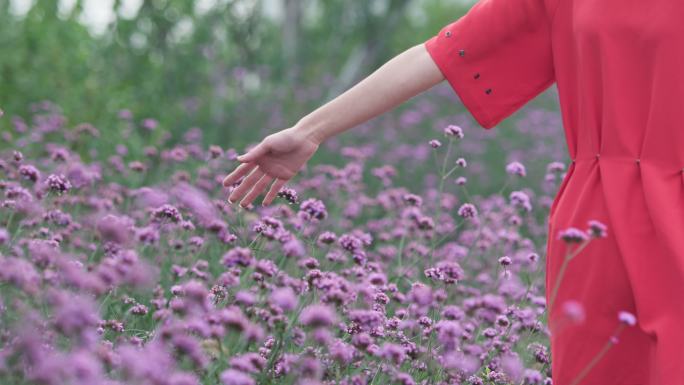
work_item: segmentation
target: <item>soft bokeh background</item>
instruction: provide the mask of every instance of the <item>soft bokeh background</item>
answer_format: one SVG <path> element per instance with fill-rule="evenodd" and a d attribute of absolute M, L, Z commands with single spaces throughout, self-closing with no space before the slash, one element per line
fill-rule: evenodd
<path fill-rule="evenodd" d="M 234 156 L 269 133 L 289 127 L 309 112 L 338 95 L 404 50 L 423 42 L 468 10 L 473 1 L 435 0 L 0 0 L 0 325 L 0 385 L 213 384 L 395 384 L 539 385 L 551 383 L 544 277 L 548 211 L 568 163 L 555 85 L 489 131 L 478 125 L 445 81 L 393 110 L 325 142 L 306 168 L 287 185 L 272 206 L 243 209 L 226 204 L 222 178 L 238 165 Z M 571 322 L 584 321 L 579 303 L 563 304 Z"/>
<path fill-rule="evenodd" d="M 141 156 L 144 146 L 168 131 L 171 143 L 178 141 L 192 127 L 201 127 L 204 143 L 240 149 L 270 132 L 287 127 L 309 112 L 345 90 L 404 49 L 428 39 L 444 25 L 458 18 L 473 4 L 472 0 L 149 0 L 0 0 L 0 105 L 8 116 L 28 117 L 32 103 L 47 100 L 57 105 L 65 118 L 65 126 L 72 128 L 81 123 L 91 123 L 102 132 L 98 141 L 90 141 L 79 151 L 86 160 L 115 153 L 111 143 L 125 143 L 130 160 Z M 343 144 L 357 143 L 376 148 L 405 170 L 418 169 L 427 154 L 413 154 L 413 145 L 425 143 L 448 123 L 467 126 L 470 139 L 467 152 L 488 164 L 474 162 L 472 172 L 483 192 L 493 191 L 503 178 L 503 163 L 514 160 L 529 162 L 532 174 L 542 175 L 547 160 L 566 161 L 565 150 L 554 86 L 492 131 L 485 133 L 462 107 L 446 82 L 380 117 L 339 137 Z M 129 109 L 137 123 L 149 118 L 159 122 L 160 129 L 149 138 L 123 137 L 115 119 L 121 109 Z M 313 160 L 336 163 L 336 139 Z M 410 155 L 405 165 L 401 154 L 391 155 L 391 149 Z M 413 183 L 418 172 L 399 176 Z M 0 122 L 1 129 L 9 130 L 10 118 Z"/>

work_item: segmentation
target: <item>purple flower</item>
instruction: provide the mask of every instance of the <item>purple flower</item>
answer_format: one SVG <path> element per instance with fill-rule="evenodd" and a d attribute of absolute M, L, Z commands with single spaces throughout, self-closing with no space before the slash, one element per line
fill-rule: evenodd
<path fill-rule="evenodd" d="M 222 156 L 224 152 L 223 153 L 223 149 L 219 146 L 215 145 L 211 145 L 209 148 L 209 154 L 212 159 L 216 159 Z"/>
<path fill-rule="evenodd" d="M 158 127 L 158 121 L 154 119 L 150 118 L 147 118 L 143 120 L 142 123 L 143 128 L 144 128 L 151 131 Z"/>
<path fill-rule="evenodd" d="M 337 339 L 329 346 L 330 356 L 342 365 L 347 365 L 351 363 L 353 359 L 356 350 L 353 346 L 342 341 Z"/>
<path fill-rule="evenodd" d="M 306 255 L 306 249 L 303 243 L 298 239 L 294 237 L 287 241 L 282 244 L 282 248 L 284 255 L 289 257 L 293 256 L 300 257 Z"/>
<path fill-rule="evenodd" d="M 406 352 L 403 346 L 397 344 L 391 343 L 384 343 L 378 352 L 378 356 L 387 360 L 397 365 L 401 365 L 407 357 Z"/>
<path fill-rule="evenodd" d="M 0 245 L 2 245 L 6 243 L 10 238 L 8 231 L 4 228 L 0 227 Z"/>
<path fill-rule="evenodd" d="M 566 229 L 559 231 L 557 239 L 561 239 L 568 243 L 578 243 L 589 239 L 589 235 L 588 235 L 583 231 L 574 227 L 571 227 Z"/>
<path fill-rule="evenodd" d="M 553 161 L 555 162 L 552 162 L 547 165 L 547 172 L 560 172 L 565 170 L 565 164 L 561 162 Z"/>
<path fill-rule="evenodd" d="M 440 141 L 435 139 L 429 141 L 429 145 L 434 148 L 437 148 L 441 146 L 442 145 Z"/>
<path fill-rule="evenodd" d="M 543 377 L 539 371 L 532 369 L 525 369 L 523 376 L 523 383 L 526 385 L 541 385 L 543 380 Z"/>
<path fill-rule="evenodd" d="M 325 231 L 320 234 L 317 241 L 323 244 L 331 244 L 335 242 L 337 238 L 336 239 L 336 234 L 330 231 Z"/>
<path fill-rule="evenodd" d="M 56 162 L 61 162 L 66 161 L 69 157 L 69 153 L 67 149 L 63 148 L 55 148 L 51 150 L 50 151 L 50 158 Z"/>
<path fill-rule="evenodd" d="M 127 109 L 120 109 L 118 113 L 118 117 L 121 119 L 128 120 L 132 119 L 133 115 L 131 111 Z"/>
<path fill-rule="evenodd" d="M 462 352 L 455 351 L 444 355 L 441 359 L 442 366 L 446 369 L 455 369 L 460 370 L 467 374 L 467 375 L 472 374 L 479 368 L 480 364 L 480 360 L 473 356 Z"/>
<path fill-rule="evenodd" d="M 627 311 L 620 311 L 618 314 L 618 318 L 620 322 L 624 323 L 630 326 L 635 326 L 637 321 L 635 315 Z"/>
<path fill-rule="evenodd" d="M 299 317 L 299 320 L 302 325 L 313 327 L 330 327 L 338 320 L 335 312 L 330 306 L 319 304 L 313 304 L 315 305 L 310 305 L 303 309 Z"/>
<path fill-rule="evenodd" d="M 464 203 L 459 207 L 458 211 L 458 215 L 464 218 L 472 218 L 476 216 L 477 214 L 477 210 L 475 206 L 473 204 L 469 203 Z"/>
<path fill-rule="evenodd" d="M 444 130 L 445 135 L 448 136 L 454 136 L 459 138 L 463 138 L 464 134 L 462 129 L 460 126 L 454 125 L 448 125 Z"/>
<path fill-rule="evenodd" d="M 320 200 L 314 198 L 310 198 L 303 201 L 300 205 L 300 212 L 306 213 L 309 217 L 321 220 L 327 217 L 327 212 L 324 203 Z"/>
<path fill-rule="evenodd" d="M 522 361 L 518 355 L 514 353 L 506 353 L 501 359 L 501 369 L 515 384 L 519 383 L 524 371 L 524 366 Z"/>
<path fill-rule="evenodd" d="M 461 157 L 457 159 L 455 163 L 456 165 L 463 168 L 467 167 L 467 163 L 465 159 Z"/>
<path fill-rule="evenodd" d="M 422 206 L 423 201 L 421 197 L 418 195 L 408 193 L 410 194 L 406 194 L 403 196 L 403 200 L 412 206 L 416 206 L 418 207 Z"/>
<path fill-rule="evenodd" d="M 351 252 L 354 252 L 362 249 L 364 243 L 360 239 L 355 236 L 351 234 L 344 234 L 338 238 L 338 243 L 342 248 Z"/>
<path fill-rule="evenodd" d="M 278 191 L 276 196 L 284 199 L 290 204 L 296 204 L 298 201 L 298 197 L 296 191 L 291 188 L 283 187 Z"/>
<path fill-rule="evenodd" d="M 148 309 L 147 306 L 141 304 L 137 304 L 130 309 L 131 314 L 138 315 L 145 315 L 148 313 Z"/>
<path fill-rule="evenodd" d="M 597 220 L 589 220 L 588 222 L 589 228 L 587 232 L 589 233 L 591 237 L 596 238 L 603 238 L 607 236 L 607 226 L 601 222 Z"/>
<path fill-rule="evenodd" d="M 428 286 L 418 282 L 414 282 L 408 294 L 409 299 L 414 303 L 422 307 L 431 305 L 434 299 L 432 289 Z"/>
<path fill-rule="evenodd" d="M 52 174 L 47 177 L 45 183 L 50 191 L 56 193 L 60 195 L 68 191 L 72 186 L 68 179 L 62 174 L 56 175 L 57 174 Z"/>
<path fill-rule="evenodd" d="M 433 268 L 429 268 L 424 271 L 425 277 L 436 279 L 445 283 L 446 284 L 452 284 L 463 278 L 464 272 L 461 266 L 457 262 L 453 261 L 441 261 Z"/>
<path fill-rule="evenodd" d="M 298 301 L 297 297 L 293 289 L 289 287 L 285 287 L 276 289 L 271 293 L 270 297 L 270 301 L 284 311 L 289 311 L 294 310 L 297 305 Z"/>
<path fill-rule="evenodd" d="M 238 265 L 243 266 L 250 266 L 252 262 L 253 258 L 251 249 L 242 247 L 235 247 L 229 251 L 223 256 L 222 260 L 222 264 L 227 267 L 230 267 Z"/>
<path fill-rule="evenodd" d="M 348 315 L 350 320 L 356 323 L 363 330 L 367 331 L 371 331 L 383 325 L 384 317 L 380 312 L 373 310 L 359 309 L 355 309 L 350 311 Z"/>
<path fill-rule="evenodd" d="M 133 222 L 128 218 L 119 217 L 109 214 L 99 220 L 96 225 L 97 230 L 103 240 L 114 242 L 120 244 L 124 244 L 130 239 L 130 231 L 133 226 Z"/>
<path fill-rule="evenodd" d="M 21 165 L 18 170 L 20 175 L 24 178 L 33 182 L 36 182 L 40 177 L 40 173 L 37 168 L 31 165 Z"/>
<path fill-rule="evenodd" d="M 152 213 L 152 217 L 154 221 L 161 221 L 165 219 L 169 219 L 172 222 L 176 223 L 182 221 L 182 216 L 177 208 L 169 204 L 165 204 L 155 209 Z"/>
<path fill-rule="evenodd" d="M 513 206 L 521 208 L 528 212 L 532 210 L 529 196 L 525 192 L 521 191 L 512 191 L 509 197 Z"/>
<path fill-rule="evenodd" d="M 511 265 L 512 261 L 510 257 L 506 256 L 503 256 L 498 259 L 499 264 L 500 264 L 503 266 L 507 266 Z"/>
<path fill-rule="evenodd" d="M 50 296 L 50 301 L 54 308 L 54 320 L 56 328 L 61 332 L 68 336 L 78 335 L 85 333 L 89 330 L 94 330 L 100 321 L 95 303 L 90 298 L 83 295 L 75 295 L 65 292 L 53 292 L 49 294 Z"/>
<path fill-rule="evenodd" d="M 230 364 L 231 368 L 237 370 L 248 373 L 257 373 L 263 370 L 266 364 L 266 359 L 262 357 L 256 353 L 247 353 L 240 356 L 237 356 L 230 359 Z"/>
<path fill-rule="evenodd" d="M 525 166 L 521 163 L 517 161 L 513 161 L 506 166 L 506 171 L 508 174 L 521 176 L 522 177 L 526 176 L 526 171 Z"/>
<path fill-rule="evenodd" d="M 435 324 L 435 329 L 437 332 L 437 339 L 443 346 L 446 351 L 452 351 L 456 349 L 458 342 L 462 336 L 464 331 L 458 322 L 450 320 L 441 320 Z"/>
<path fill-rule="evenodd" d="M 563 312 L 572 322 L 577 323 L 582 323 L 585 318 L 585 313 L 584 308 L 581 303 L 574 300 L 569 300 L 564 302 L 562 308 Z"/>

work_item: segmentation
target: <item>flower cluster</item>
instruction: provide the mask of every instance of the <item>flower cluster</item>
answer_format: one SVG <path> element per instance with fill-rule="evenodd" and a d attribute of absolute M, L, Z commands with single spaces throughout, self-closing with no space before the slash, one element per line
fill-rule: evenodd
<path fill-rule="evenodd" d="M 202 130 L 189 129 L 179 143 L 146 142 L 147 138 L 166 137 L 166 127 L 153 118 L 134 117 L 130 110 L 122 110 L 116 120 L 133 139 L 101 153 L 81 154 L 83 136 L 96 137 L 101 132 L 85 122 L 54 143 L 42 143 L 45 133 L 59 133 L 65 119 L 54 105 L 44 105 L 34 126 L 17 117 L 10 139 L 13 149 L 0 153 L 0 337 L 0 376 L 22 384 L 161 384 L 165 385 L 340 384 L 529 384 L 551 383 L 548 334 L 540 316 L 545 310 L 542 263 L 543 215 L 522 215 L 520 211 L 541 214 L 545 195 L 529 180 L 510 196 L 474 194 L 483 176 L 481 165 L 470 157 L 479 147 L 465 140 L 461 126 L 449 125 L 442 130 L 449 146 L 464 145 L 457 158 L 443 162 L 454 167 L 454 183 L 443 183 L 432 169 L 418 169 L 409 177 L 425 176 L 425 180 L 401 188 L 399 181 L 410 169 L 390 163 L 449 155 L 429 149 L 423 140 L 384 154 L 364 145 L 339 149 L 349 160 L 343 166 L 320 165 L 278 192 L 273 204 L 244 212 L 225 203 L 217 184 L 227 169 L 238 166 L 236 149 L 202 145 Z M 606 226 L 592 220 L 587 231 L 572 228 L 560 234 L 568 242 L 606 236 Z M 562 312 L 575 323 L 586 318 L 579 303 L 567 302 Z M 403 114 L 399 125 L 412 125 L 423 110 Z M 364 179 L 367 158 L 385 163 L 371 170 L 371 180 Z M 508 165 L 508 173 L 527 176 L 521 162 Z M 622 312 L 616 322 L 634 326 L 636 318 Z M 435 139 L 428 143 L 435 149 L 443 144 Z M 496 273 L 503 267 L 510 280 Z"/>

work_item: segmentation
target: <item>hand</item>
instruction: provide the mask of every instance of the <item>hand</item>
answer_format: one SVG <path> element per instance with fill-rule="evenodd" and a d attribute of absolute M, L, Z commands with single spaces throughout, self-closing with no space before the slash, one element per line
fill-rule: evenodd
<path fill-rule="evenodd" d="M 247 175 L 237 188 L 233 190 L 228 199 L 231 204 L 242 198 L 239 206 L 246 207 L 267 188 L 269 184 L 275 179 L 268 192 L 261 203 L 265 206 L 270 204 L 284 184 L 290 180 L 312 156 L 319 147 L 320 142 L 314 138 L 297 129 L 292 127 L 267 136 L 257 145 L 245 154 L 238 156 L 237 160 L 242 163 L 223 180 L 223 185 L 227 187 L 232 185 L 242 177 Z"/>

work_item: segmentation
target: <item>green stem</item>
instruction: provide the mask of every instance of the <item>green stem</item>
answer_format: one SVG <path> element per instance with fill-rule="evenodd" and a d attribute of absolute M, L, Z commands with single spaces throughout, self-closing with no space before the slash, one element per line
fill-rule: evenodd
<path fill-rule="evenodd" d="M 624 327 L 626 325 L 621 323 L 618 327 L 616 331 L 607 342 L 599 352 L 580 373 L 571 383 L 570 385 L 575 385 L 579 383 L 591 370 L 600 360 L 607 352 L 613 344 L 613 338 L 617 338 L 617 337 Z"/>
<path fill-rule="evenodd" d="M 444 186 L 447 163 L 449 159 L 451 153 L 453 142 L 452 136 L 450 138 L 447 147 L 447 152 L 443 160 L 442 165 L 440 172 L 440 179 L 438 189 L 438 194 L 436 203 L 434 207 L 434 211 L 432 217 L 436 222 L 441 206 L 441 202 Z M 436 246 L 436 242 L 434 239 L 431 243 L 431 247 L 429 257 L 429 264 L 432 265 L 433 260 L 433 256 L 434 250 Z"/>
<path fill-rule="evenodd" d="M 549 300 L 549 303 L 545 310 L 551 308 L 553 304 L 555 299 L 561 282 L 566 269 L 571 259 L 577 255 L 581 250 L 585 248 L 588 243 L 590 242 L 591 238 L 584 242 L 571 253 L 567 254 L 566 255 L 562 264 L 557 278 Z"/>

